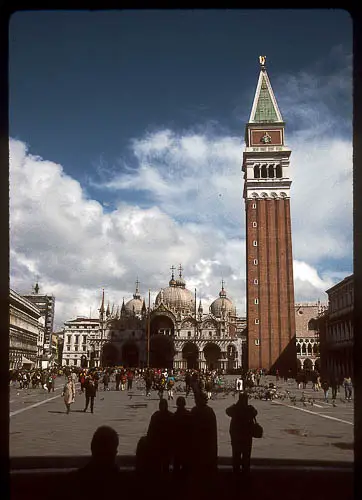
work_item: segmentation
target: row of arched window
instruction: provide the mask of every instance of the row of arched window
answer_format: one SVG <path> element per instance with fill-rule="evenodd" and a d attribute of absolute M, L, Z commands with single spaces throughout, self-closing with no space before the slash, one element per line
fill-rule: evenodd
<path fill-rule="evenodd" d="M 265 164 L 260 165 L 255 163 L 254 168 L 254 178 L 282 178 L 282 166 L 279 164 L 276 165 L 272 164 L 269 165 Z"/>
<path fill-rule="evenodd" d="M 317 343 L 316 342 L 313 346 L 311 343 L 305 343 L 299 344 L 299 342 L 296 346 L 297 352 L 297 354 L 301 355 L 305 355 L 307 354 L 312 355 L 310 354 L 318 355 L 319 349 L 319 347 Z"/>

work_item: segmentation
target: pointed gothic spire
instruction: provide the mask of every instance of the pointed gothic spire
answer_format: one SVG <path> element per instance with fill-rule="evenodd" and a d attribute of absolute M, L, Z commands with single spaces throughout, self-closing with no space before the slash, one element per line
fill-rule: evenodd
<path fill-rule="evenodd" d="M 102 300 L 100 310 L 99 308 L 100 316 L 101 320 L 103 320 L 104 312 L 105 314 L 104 301 L 104 289 L 102 289 Z"/>
<path fill-rule="evenodd" d="M 125 315 L 126 311 L 125 307 L 124 298 L 123 299 L 123 300 L 121 308 L 121 316 Z"/>
<path fill-rule="evenodd" d="M 114 302 L 112 305 L 111 312 L 111 316 L 114 317 Z"/>
<path fill-rule="evenodd" d="M 142 315 L 146 315 L 147 311 L 145 301 L 143 298 L 142 308 L 141 311 Z"/>
<path fill-rule="evenodd" d="M 198 309 L 199 312 L 202 312 L 203 310 L 201 299 L 200 298 Z"/>
<path fill-rule="evenodd" d="M 263 123 L 284 122 L 282 117 L 273 91 L 269 79 L 265 65 L 266 56 L 259 56 L 260 68 L 260 72 L 255 95 L 249 121 L 249 123 Z"/>
<path fill-rule="evenodd" d="M 110 309 L 109 300 L 108 302 L 106 312 L 106 316 L 109 317 L 110 315 Z"/>
<path fill-rule="evenodd" d="M 119 319 L 120 317 L 120 313 L 119 306 L 117 306 L 116 313 L 116 319 Z"/>

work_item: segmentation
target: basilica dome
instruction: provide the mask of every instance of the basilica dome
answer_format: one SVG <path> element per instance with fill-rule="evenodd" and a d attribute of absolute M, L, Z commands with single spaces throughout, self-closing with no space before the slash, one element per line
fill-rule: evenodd
<path fill-rule="evenodd" d="M 169 307 L 170 309 L 183 311 L 186 312 L 190 312 L 194 311 L 195 305 L 194 297 L 192 292 L 186 288 L 186 284 L 180 272 L 180 276 L 175 280 L 173 272 L 170 282 L 169 280 L 169 286 L 161 290 L 158 294 L 155 301 L 155 307 L 159 306 L 163 302 L 165 306 Z"/>
<path fill-rule="evenodd" d="M 134 298 L 130 300 L 125 304 L 125 309 L 127 313 L 132 314 L 133 312 L 136 314 L 140 314 L 142 309 L 143 302 L 141 298 Z"/>
<path fill-rule="evenodd" d="M 236 309 L 231 300 L 227 296 L 222 283 L 222 289 L 219 294 L 219 298 L 213 301 L 210 308 L 211 313 L 216 317 L 221 317 L 223 309 L 227 318 L 229 314 L 235 317 L 236 313 Z"/>
<path fill-rule="evenodd" d="M 188 310 L 193 311 L 195 306 L 194 299 L 192 292 L 188 289 L 175 286 L 171 286 L 161 290 L 158 294 L 156 298 L 155 305 L 158 306 L 162 302 L 171 309 L 182 310 Z"/>
<path fill-rule="evenodd" d="M 136 314 L 140 314 L 142 310 L 143 302 L 140 295 L 139 290 L 139 282 L 137 278 L 136 285 L 136 290 L 134 294 L 132 299 L 128 301 L 125 305 L 125 309 L 126 313 L 131 314 L 135 313 Z"/>

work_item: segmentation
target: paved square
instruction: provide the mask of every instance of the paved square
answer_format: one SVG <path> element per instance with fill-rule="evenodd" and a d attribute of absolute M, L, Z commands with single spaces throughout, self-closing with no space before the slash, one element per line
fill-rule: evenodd
<path fill-rule="evenodd" d="M 146 398 L 139 382 L 135 382 L 132 394 L 114 390 L 114 383 L 110 384 L 111 391 L 107 392 L 100 391 L 96 397 L 94 414 L 83 412 L 85 396 L 77 391 L 76 400 L 69 415 L 66 414 L 63 400 L 60 395 L 64 380 L 60 377 L 56 384 L 55 392 L 50 394 L 40 389 L 20 390 L 14 387 L 10 388 L 10 457 L 41 456 L 76 456 L 89 455 L 91 438 L 96 428 L 101 425 L 111 425 L 120 435 L 119 455 L 134 455 L 139 438 L 146 433 L 151 414 L 158 409 L 158 399 L 155 391 L 150 398 Z M 337 396 L 336 406 L 322 402 L 322 392 L 313 392 L 310 385 L 305 392 L 306 397 L 315 397 L 315 404 L 305 406 L 299 401 L 302 393 L 293 381 L 292 385 L 280 384 L 282 389 L 287 388 L 298 397 L 296 407 L 289 401 L 270 401 L 250 400 L 258 411 L 258 420 L 264 429 L 264 438 L 254 440 L 252 457 L 259 458 L 319 460 L 353 462 L 353 403 L 342 402 L 343 394 Z M 225 413 L 225 409 L 236 401 L 232 395 L 219 395 L 209 403 L 216 413 L 218 424 L 218 444 L 219 456 L 230 457 L 231 452 L 228 428 L 230 420 Z M 170 401 L 170 410 L 175 412 L 175 398 L 185 392 L 176 392 L 174 401 Z M 187 408 L 193 407 L 193 397 L 189 396 L 187 400 Z"/>

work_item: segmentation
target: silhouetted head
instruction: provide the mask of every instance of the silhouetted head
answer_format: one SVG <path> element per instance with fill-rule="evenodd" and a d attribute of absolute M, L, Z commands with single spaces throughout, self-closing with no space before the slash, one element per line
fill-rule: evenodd
<path fill-rule="evenodd" d="M 70 376 L 68 376 L 68 381 L 72 381 L 72 377 Z"/>
<path fill-rule="evenodd" d="M 184 408 L 186 405 L 186 400 L 183 396 L 179 396 L 176 400 L 176 406 L 179 408 Z"/>
<path fill-rule="evenodd" d="M 168 404 L 167 400 L 162 398 L 161 400 L 160 398 L 159 406 L 159 410 L 162 411 L 167 411 L 168 409 Z"/>
<path fill-rule="evenodd" d="M 242 391 L 239 395 L 239 398 L 238 403 L 241 405 L 247 406 L 248 402 L 248 397 L 247 393 L 243 392 Z"/>
<path fill-rule="evenodd" d="M 92 457 L 96 460 L 105 464 L 114 463 L 117 453 L 119 442 L 118 434 L 114 429 L 108 426 L 100 426 L 95 432 L 92 439 L 91 443 L 91 447 Z"/>

